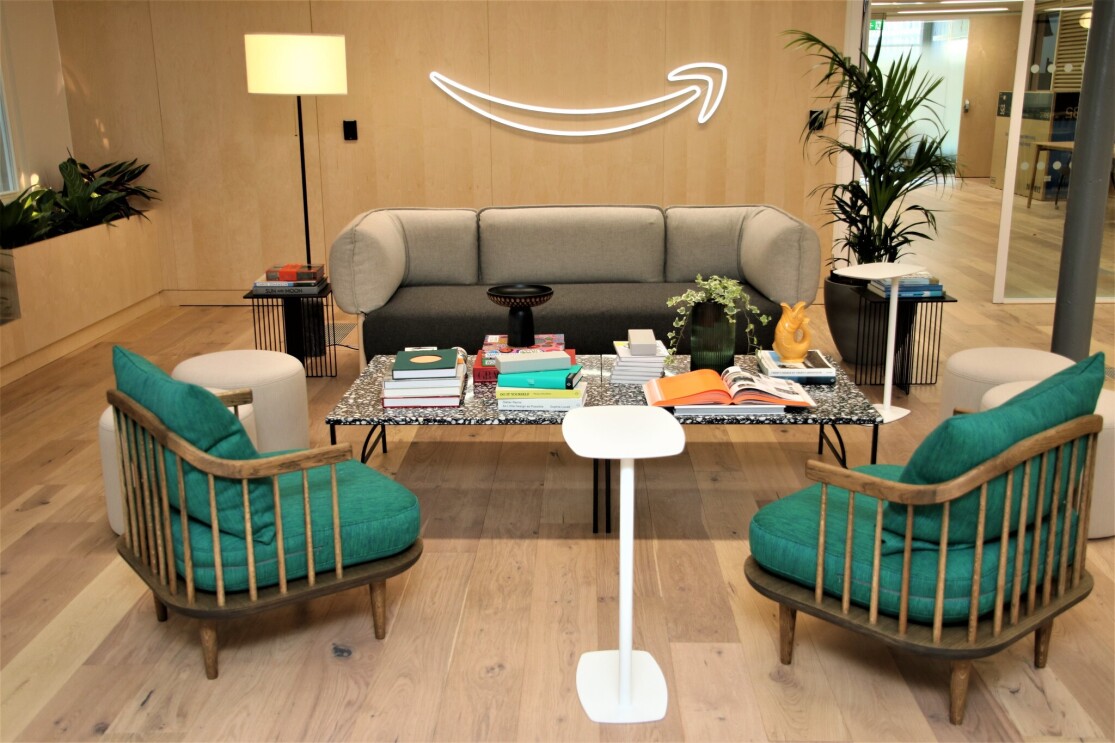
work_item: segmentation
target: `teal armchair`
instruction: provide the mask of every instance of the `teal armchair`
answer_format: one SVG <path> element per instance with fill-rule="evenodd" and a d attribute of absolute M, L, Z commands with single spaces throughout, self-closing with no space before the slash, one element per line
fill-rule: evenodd
<path fill-rule="evenodd" d="M 951 662 L 949 713 L 952 724 L 963 722 L 972 659 L 991 655 L 1029 634 L 1036 634 L 1034 666 L 1045 667 L 1054 618 L 1087 596 L 1094 585 L 1086 566 L 1087 530 L 1100 417 L 1092 414 L 1103 382 L 1103 356 L 1099 353 L 1048 379 L 995 410 L 947 419 L 924 440 L 904 466 L 874 464 L 851 471 L 816 461 L 808 463 L 806 474 L 818 483 L 761 508 L 750 524 L 746 578 L 757 591 L 780 604 L 780 662 L 791 664 L 797 611 L 801 611 L 898 648 Z"/>
<path fill-rule="evenodd" d="M 118 552 L 151 589 L 159 622 L 168 620 L 168 610 L 198 619 L 207 678 L 218 677 L 217 621 L 257 614 L 273 608 L 356 587 L 369 586 L 375 636 L 381 640 L 386 634 L 386 580 L 412 567 L 421 555 L 419 502 L 409 490 L 353 459 L 350 444 L 263 455 L 255 450 L 235 415 L 226 408 L 251 402 L 250 390 L 219 393 L 174 380 L 142 357 L 116 347 L 114 361 L 118 388 L 107 392 L 116 420 L 126 528 L 117 545 Z"/>

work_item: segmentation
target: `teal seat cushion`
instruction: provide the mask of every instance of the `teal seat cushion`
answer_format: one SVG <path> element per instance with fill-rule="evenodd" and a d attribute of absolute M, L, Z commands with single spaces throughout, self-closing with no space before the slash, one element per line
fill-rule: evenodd
<path fill-rule="evenodd" d="M 920 485 L 946 482 L 993 458 L 1024 439 L 1078 417 L 1094 413 L 1104 379 L 1104 356 L 1100 352 L 1052 376 L 1000 406 L 981 413 L 954 416 L 939 424 L 914 451 L 899 477 L 901 482 Z M 951 503 L 948 542 L 975 543 L 980 494 L 978 488 Z M 1000 533 L 1005 506 L 1007 476 L 1003 475 L 989 483 L 986 522 L 986 531 Z M 933 542 L 939 542 L 943 505 L 920 510 L 914 526 L 914 538 Z M 906 508 L 898 504 L 887 504 L 884 525 L 889 530 L 905 533 Z M 1018 528 L 1023 480 L 1020 466 L 1014 476 L 1010 523 L 1012 532 Z M 1040 506 L 1036 495 L 1040 482 L 1039 472 L 1034 468 L 1031 475 L 1031 492 L 1028 499 L 1025 523 L 1032 524 Z M 1043 516 L 1049 514 L 1053 499 L 1048 496 L 1041 499 L 1040 509 Z M 1069 474 L 1067 466 L 1062 473 L 1061 495 L 1062 499 Z M 1047 466 L 1047 485 L 1052 483 L 1055 467 Z M 1077 456 L 1077 467 L 1083 467 L 1084 456 L 1082 451 Z"/>
<path fill-rule="evenodd" d="M 237 417 L 212 393 L 201 387 L 175 380 L 142 356 L 117 346 L 112 351 L 117 388 L 158 417 L 168 429 L 202 451 L 215 457 L 236 460 L 256 459 L 260 456 Z M 215 477 L 214 485 L 219 527 L 222 532 L 246 538 L 241 481 Z M 273 542 L 275 522 L 270 485 L 261 480 L 250 487 L 253 540 L 265 543 Z M 207 475 L 183 461 L 187 511 L 190 516 L 206 524 L 211 523 Z M 174 505 L 179 503 L 175 455 L 166 451 L 166 471 L 169 501 Z"/>
<path fill-rule="evenodd" d="M 406 549 L 418 538 L 420 514 L 417 498 L 407 488 L 354 459 L 337 464 L 337 476 L 342 548 L 342 564 L 347 566 L 387 557 Z M 306 535 L 301 472 L 279 476 L 285 558 L 288 580 L 307 575 Z M 335 569 L 332 501 L 329 466 L 308 470 L 314 565 L 315 573 Z M 208 526 L 190 518 L 188 522 L 196 586 L 202 590 L 216 591 L 216 577 L 212 531 Z M 249 588 L 247 543 L 243 538 L 221 533 L 220 546 L 226 591 L 241 591 Z M 268 545 L 254 544 L 254 553 L 258 587 L 277 585 L 279 581 L 278 539 Z M 178 574 L 185 575 L 184 553 L 180 518 L 172 518 L 172 533 Z"/>
<path fill-rule="evenodd" d="M 751 521 L 749 535 L 751 555 L 766 571 L 807 587 L 815 587 L 821 487 L 818 483 L 761 508 Z M 855 500 L 850 592 L 850 602 L 863 607 L 870 606 L 876 508 L 879 500 L 858 493 Z M 849 495 L 844 489 L 828 487 L 823 586 L 827 594 L 837 596 L 843 592 L 844 563 Z M 917 539 L 912 544 L 909 619 L 921 623 L 932 623 L 938 568 L 939 544 Z M 975 553 L 974 545 L 949 544 L 947 555 L 943 616 L 945 622 L 962 622 L 968 619 Z M 880 569 L 879 612 L 891 616 L 899 616 L 904 538 L 903 533 L 883 530 Z M 980 575 L 979 614 L 983 615 L 994 608 L 1001 542 L 994 540 L 985 542 Z M 855 470 L 893 481 L 900 477 L 902 468 L 892 465 L 869 465 Z M 1013 587 L 1017 538 L 1008 540 L 1006 597 Z M 1021 580 L 1023 590 L 1029 586 L 1032 529 L 1024 538 L 1024 561 Z M 1056 528 L 1055 565 L 1059 564 L 1062 530 Z M 1049 524 L 1043 522 L 1039 544 L 1044 554 Z M 1039 566 L 1038 581 L 1044 579 L 1044 566 Z M 1071 531 L 1075 543 L 1075 522 Z"/>

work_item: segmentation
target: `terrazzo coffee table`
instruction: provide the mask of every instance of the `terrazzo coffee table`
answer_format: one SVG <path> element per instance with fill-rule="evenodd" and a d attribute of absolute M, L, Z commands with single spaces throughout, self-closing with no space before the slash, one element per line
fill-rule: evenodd
<path fill-rule="evenodd" d="M 382 355 L 372 359 L 324 421 L 329 425 L 331 443 L 336 443 L 336 426 L 370 426 L 361 451 L 361 461 L 366 463 L 378 445 L 383 453 L 387 452 L 386 430 L 389 425 L 557 425 L 563 422 L 566 411 L 501 411 L 497 409 L 494 384 L 474 385 L 470 377 L 466 384 L 462 405 L 457 408 L 384 408 L 381 403 L 383 380 L 390 375 L 394 356 Z M 836 382 L 828 385 L 805 385 L 816 404 L 813 408 L 776 415 L 676 416 L 683 425 L 819 425 L 818 456 L 827 445 L 842 466 L 847 466 L 847 451 L 837 425 L 872 425 L 871 463 L 876 463 L 879 426 L 884 419 L 840 366 L 836 366 Z M 610 379 L 616 356 L 580 355 L 578 359 L 587 383 L 585 406 L 620 405 L 644 406 L 645 400 L 641 385 L 612 385 Z M 605 531 L 611 533 L 611 461 L 605 459 Z M 678 355 L 667 361 L 666 374 L 689 371 L 689 357 Z M 599 461 L 594 460 L 593 533 L 598 531 L 599 491 L 597 474 Z M 753 356 L 735 356 L 735 364 L 754 371 L 757 363 Z M 468 363 L 471 370 L 474 357 L 470 356 Z"/>

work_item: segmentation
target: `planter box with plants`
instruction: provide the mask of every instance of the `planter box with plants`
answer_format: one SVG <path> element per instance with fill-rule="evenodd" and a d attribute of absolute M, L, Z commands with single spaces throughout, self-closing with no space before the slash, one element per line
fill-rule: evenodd
<path fill-rule="evenodd" d="M 148 167 L 131 162 L 110 163 L 94 169 L 70 157 L 60 165 L 63 189 L 30 188 L 0 208 L 0 347 L 7 382 L 17 361 L 160 292 L 162 272 L 155 234 L 144 211 L 131 201 L 147 202 L 154 198 L 155 190 L 134 183 Z"/>

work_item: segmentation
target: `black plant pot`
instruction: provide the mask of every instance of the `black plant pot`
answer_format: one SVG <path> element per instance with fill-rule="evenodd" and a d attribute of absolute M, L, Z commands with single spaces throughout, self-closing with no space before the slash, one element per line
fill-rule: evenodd
<path fill-rule="evenodd" d="M 861 367 L 881 366 L 885 362 L 887 339 L 887 304 L 881 300 L 869 304 L 869 317 L 861 318 L 862 304 L 862 293 L 867 285 L 866 281 L 846 278 L 830 273 L 824 284 L 824 297 L 826 318 L 832 338 L 842 359 L 849 364 Z M 901 358 L 905 345 L 909 342 L 913 328 L 916 306 L 900 302 L 897 315 L 895 339 L 896 355 Z"/>

